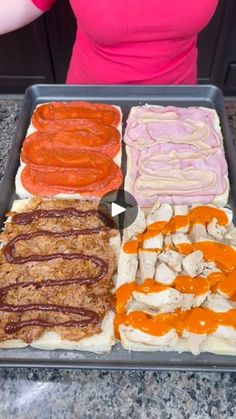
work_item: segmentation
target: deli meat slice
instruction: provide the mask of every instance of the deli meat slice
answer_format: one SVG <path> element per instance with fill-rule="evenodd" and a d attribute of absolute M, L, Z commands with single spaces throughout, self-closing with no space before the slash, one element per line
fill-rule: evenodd
<path fill-rule="evenodd" d="M 109 351 L 114 343 L 113 322 L 113 296 L 111 290 L 116 269 L 117 252 L 119 251 L 119 235 L 105 214 L 99 213 L 95 203 L 72 200 L 48 200 L 34 199 L 15 201 L 4 229 L 0 237 L 2 246 L 0 253 L 0 347 L 20 347 L 29 345 L 44 349 L 54 349 L 59 348 L 85 350 L 99 352 Z"/>
<path fill-rule="evenodd" d="M 179 205 L 188 205 L 192 203 L 211 204 L 224 207 L 228 202 L 229 190 L 228 172 L 219 117 L 214 109 L 199 107 L 184 107 L 147 105 L 132 107 L 128 118 L 124 138 L 126 144 L 127 166 L 125 185 L 126 190 L 134 196 L 141 207 L 149 209 L 157 200 L 163 203 Z"/>

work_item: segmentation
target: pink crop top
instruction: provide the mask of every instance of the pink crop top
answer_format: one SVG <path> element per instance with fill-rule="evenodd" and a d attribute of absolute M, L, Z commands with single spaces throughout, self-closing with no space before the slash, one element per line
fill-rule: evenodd
<path fill-rule="evenodd" d="M 67 77 L 67 83 L 76 84 L 195 84 L 197 77 L 197 50 L 196 45 L 197 35 L 207 24 L 213 15 L 219 0 L 195 0 L 95 0 L 69 0 L 77 20 L 78 29 Z M 31 0 L 37 7 L 44 11 L 48 10 L 56 0 Z"/>

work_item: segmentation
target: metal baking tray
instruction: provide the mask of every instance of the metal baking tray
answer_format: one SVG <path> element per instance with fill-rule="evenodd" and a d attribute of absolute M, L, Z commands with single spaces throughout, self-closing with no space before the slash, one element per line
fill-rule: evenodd
<path fill-rule="evenodd" d="M 231 193 L 230 203 L 232 208 L 236 210 L 236 154 L 224 106 L 223 97 L 220 90 L 216 87 L 211 85 L 187 86 L 84 86 L 47 85 L 36 85 L 28 88 L 25 95 L 17 132 L 13 142 L 2 184 L 0 190 L 0 229 L 3 225 L 4 215 L 10 208 L 12 203 L 15 198 L 14 183 L 16 172 L 19 165 L 19 154 L 30 120 L 33 111 L 37 104 L 52 101 L 88 100 L 94 102 L 105 102 L 121 106 L 123 114 L 124 127 L 131 107 L 147 103 L 161 105 L 192 106 L 205 106 L 216 110 L 220 118 L 226 156 L 228 162 Z M 155 370 L 205 370 L 236 371 L 236 357 L 217 355 L 206 353 L 196 356 L 189 353 L 163 352 L 127 352 L 119 345 L 115 345 L 110 354 L 99 355 L 87 352 L 67 351 L 60 350 L 46 351 L 31 348 L 21 349 L 0 349 L 0 366 L 29 367 L 33 366 L 44 367 L 79 368 L 102 369 L 132 369 Z M 122 165 L 125 171 L 125 155 Z"/>

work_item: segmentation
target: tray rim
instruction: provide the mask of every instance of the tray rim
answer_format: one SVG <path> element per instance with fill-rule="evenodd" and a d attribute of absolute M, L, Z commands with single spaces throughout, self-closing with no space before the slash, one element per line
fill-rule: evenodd
<path fill-rule="evenodd" d="M 221 105 L 221 113 L 220 118 L 222 130 L 227 138 L 227 143 L 229 142 L 235 147 L 224 104 L 224 98 L 221 89 L 213 84 L 195 85 L 194 86 L 184 85 L 179 86 L 175 85 L 93 85 L 35 84 L 28 87 L 25 92 L 16 131 L 13 139 L 4 174 L 0 186 L 0 198 L 6 187 L 7 179 L 7 174 L 11 165 L 11 159 L 15 156 L 14 150 L 19 147 L 15 147 L 19 141 L 19 133 L 21 125 L 24 124 L 25 117 L 24 112 L 28 101 L 37 89 L 42 92 L 44 89 L 53 91 L 61 87 L 64 93 L 74 91 L 76 96 L 64 100 L 74 100 L 80 94 L 79 90 L 87 90 L 94 89 L 97 91 L 108 91 L 112 89 L 126 93 L 129 97 L 126 99 L 122 96 L 122 100 L 138 100 L 137 95 L 132 96 L 128 95 L 130 90 L 147 90 L 141 95 L 140 100 L 145 100 L 145 96 L 149 95 L 152 89 L 154 97 L 164 90 L 165 94 L 163 99 L 170 100 L 171 95 L 173 100 L 178 100 L 179 93 L 172 97 L 174 90 L 180 90 L 184 93 L 191 91 L 200 95 L 210 89 L 211 93 L 217 95 Z M 37 358 L 33 359 L 29 357 L 22 359 L 16 358 L 4 359 L 0 357 L 0 367 L 29 367 L 52 368 L 100 369 L 111 370 L 139 370 L 162 371 L 166 370 L 175 371 L 236 371 L 236 366 L 229 363 L 225 365 L 214 364 L 208 366 L 202 362 L 196 364 L 192 361 L 177 365 L 166 362 L 160 363 L 152 361 L 145 362 L 143 363 L 139 361 L 131 362 L 123 360 L 121 361 L 109 360 L 109 354 L 107 354 L 108 359 L 102 361 L 98 359 L 88 360 L 81 359 L 75 360 L 57 359 L 59 360 L 47 359 L 48 360 Z M 206 97 L 202 97 L 203 101 L 208 99 L 210 103 L 215 101 L 213 97 L 212 101 L 206 93 Z M 98 101 L 105 101 L 107 97 L 102 95 Z M 114 96 L 114 101 L 121 99 L 119 96 Z M 87 96 L 87 100 L 91 100 L 95 101 L 96 99 Z M 59 95 L 58 98 L 52 100 L 63 100 Z M 178 352 L 171 352 L 177 356 Z M 217 355 L 222 359 L 223 355 Z M 188 100 L 192 100 L 190 95 Z M 235 171 L 235 181 L 236 179 L 236 169 Z M 194 104 L 191 106 L 200 106 Z M 214 355 L 209 353 L 208 356 Z M 39 102 L 44 103 L 44 100 Z M 20 143 L 21 146 L 23 138 Z"/>

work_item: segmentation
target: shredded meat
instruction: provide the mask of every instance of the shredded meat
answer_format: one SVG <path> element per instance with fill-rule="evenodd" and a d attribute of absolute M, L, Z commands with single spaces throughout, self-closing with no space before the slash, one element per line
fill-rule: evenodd
<path fill-rule="evenodd" d="M 19 264 L 7 261 L 5 251 L 6 245 L 17 236 L 40 231 L 55 232 L 59 233 L 75 230 L 99 228 L 104 226 L 104 222 L 98 217 L 93 214 L 82 217 L 54 217 L 33 219 L 30 224 L 15 224 L 14 219 L 6 223 L 5 229 L 0 238 L 4 247 L 0 250 L 0 290 L 6 287 L 14 286 L 6 291 L 0 291 L 0 341 L 16 338 L 29 343 L 37 339 L 47 330 L 55 331 L 60 334 L 63 339 L 78 340 L 100 332 L 102 320 L 107 312 L 113 307 L 113 298 L 110 290 L 112 286 L 112 277 L 116 268 L 115 256 L 110 244 L 111 237 L 118 233 L 111 228 L 91 234 L 63 237 L 43 235 L 32 237 L 28 240 L 22 239 L 16 243 L 12 252 L 15 257 L 25 257 L 33 255 L 64 254 L 80 254 L 97 257 L 106 263 L 106 271 L 103 278 L 91 284 L 87 283 L 76 283 L 57 285 L 55 281 L 63 280 L 68 281 L 75 278 L 93 278 L 99 275 L 101 269 L 90 260 L 72 259 L 66 260 L 60 257 L 45 261 L 32 261 Z M 52 305 L 82 308 L 95 312 L 99 317 L 99 322 L 91 323 L 82 327 L 78 326 L 66 327 L 57 324 L 72 321 L 86 320 L 86 316 L 76 314 L 53 311 L 30 310 L 16 313 L 4 311 L 1 307 L 8 305 L 16 307 L 33 304 Z M 48 210 L 71 208 L 86 211 L 98 208 L 96 203 L 71 200 L 50 200 L 32 199 L 24 212 L 29 212 L 41 209 Z M 10 333 L 4 329 L 11 323 L 34 320 L 35 319 L 53 324 L 51 328 L 34 325 L 28 325 Z M 54 281 L 53 285 L 47 286 L 47 281 Z M 13 217 L 16 213 L 10 212 L 8 216 Z M 24 286 L 30 281 L 31 285 Z"/>

